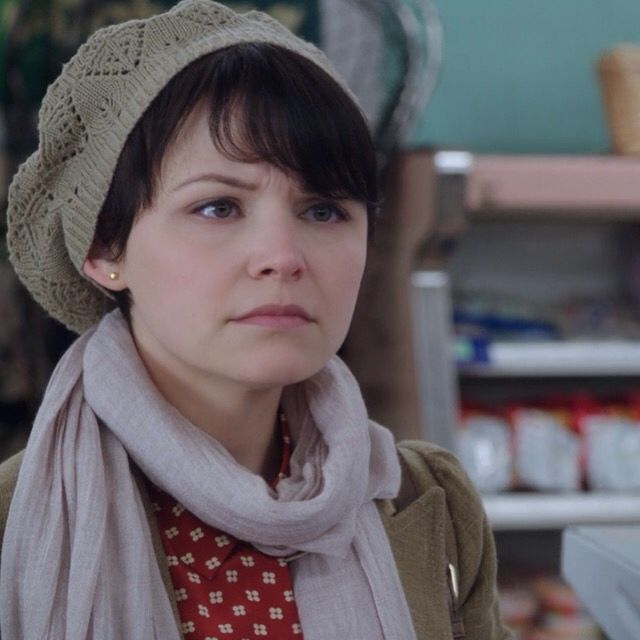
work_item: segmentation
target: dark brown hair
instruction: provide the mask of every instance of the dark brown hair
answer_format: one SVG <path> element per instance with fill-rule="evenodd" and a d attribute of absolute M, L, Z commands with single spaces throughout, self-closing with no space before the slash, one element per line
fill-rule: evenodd
<path fill-rule="evenodd" d="M 106 248 L 114 260 L 123 255 L 129 234 L 138 214 L 152 205 L 163 158 L 167 149 L 196 105 L 203 100 L 208 104 L 211 136 L 218 149 L 232 159 L 242 161 L 265 161 L 294 174 L 308 191 L 324 197 L 353 199 L 366 204 L 371 239 L 379 201 L 376 154 L 366 122 L 360 110 L 338 83 L 319 67 L 300 55 L 275 45 L 260 43 L 246 43 L 232 46 L 209 54 L 193 62 L 173 78 L 156 97 L 130 134 L 121 153 L 105 202 L 98 218 L 95 239 L 97 246 Z M 130 316 L 130 293 L 126 290 L 116 293 L 116 301 L 128 320 Z"/>

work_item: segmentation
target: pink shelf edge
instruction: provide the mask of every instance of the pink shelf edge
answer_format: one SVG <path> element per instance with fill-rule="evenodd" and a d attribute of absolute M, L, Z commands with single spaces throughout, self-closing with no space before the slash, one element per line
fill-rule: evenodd
<path fill-rule="evenodd" d="M 506 156 L 478 155 L 473 157 L 473 165 L 468 177 L 465 200 L 469 211 L 493 210 L 533 210 L 537 209 L 592 210 L 640 210 L 640 158 L 608 156 Z"/>

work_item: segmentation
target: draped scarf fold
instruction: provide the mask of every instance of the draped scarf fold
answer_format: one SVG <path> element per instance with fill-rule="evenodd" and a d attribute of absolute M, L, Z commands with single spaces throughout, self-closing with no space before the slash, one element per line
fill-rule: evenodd
<path fill-rule="evenodd" d="M 0 565 L 0 634 L 3 640 L 177 640 L 181 639 L 162 580 L 140 494 L 130 470 L 131 460 L 160 488 L 174 497 L 201 520 L 277 557 L 303 553 L 289 564 L 304 638 L 308 640 L 412 640 L 415 634 L 392 553 L 373 499 L 396 497 L 400 482 L 400 468 L 391 433 L 368 419 L 357 382 L 337 355 L 313 377 L 284 389 L 282 403 L 296 444 L 290 461 L 290 476 L 271 489 L 262 478 L 238 464 L 218 441 L 185 419 L 156 389 L 139 357 L 125 319 L 115 310 L 71 345 L 52 375 L 26 448 L 7 520 Z"/>

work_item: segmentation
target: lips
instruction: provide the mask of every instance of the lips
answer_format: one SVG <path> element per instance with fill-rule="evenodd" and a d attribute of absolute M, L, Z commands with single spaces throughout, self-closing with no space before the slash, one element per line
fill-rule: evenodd
<path fill-rule="evenodd" d="M 292 304 L 284 305 L 268 304 L 257 307 L 242 315 L 235 318 L 235 320 L 247 320 L 253 318 L 284 317 L 299 318 L 306 321 L 312 321 L 311 316 L 300 306 Z"/>

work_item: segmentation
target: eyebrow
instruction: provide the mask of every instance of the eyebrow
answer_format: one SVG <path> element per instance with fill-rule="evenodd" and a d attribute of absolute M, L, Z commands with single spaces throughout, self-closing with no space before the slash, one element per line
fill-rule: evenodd
<path fill-rule="evenodd" d="M 259 185 L 252 183 L 243 181 L 237 178 L 217 173 L 203 173 L 187 179 L 170 190 L 173 192 L 177 191 L 191 184 L 198 182 L 218 182 L 230 186 L 253 191 L 257 189 Z"/>

